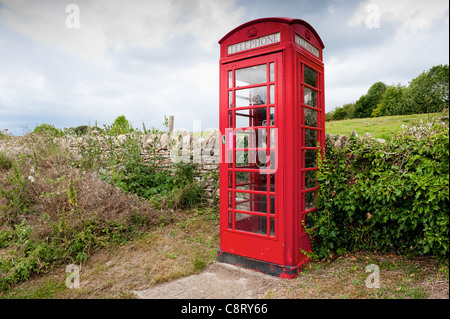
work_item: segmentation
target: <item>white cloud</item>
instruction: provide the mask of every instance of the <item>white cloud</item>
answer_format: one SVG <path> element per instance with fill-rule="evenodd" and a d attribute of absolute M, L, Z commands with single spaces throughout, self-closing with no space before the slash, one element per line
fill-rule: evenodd
<path fill-rule="evenodd" d="M 428 29 L 434 20 L 442 17 L 449 8 L 449 4 L 448 0 L 430 0 L 426 1 L 418 0 L 368 0 L 361 3 L 348 22 L 348 25 L 353 26 L 361 25 L 363 22 L 366 23 L 367 19 L 370 19 L 369 15 L 380 13 L 380 26 L 382 27 L 383 21 L 400 22 L 401 24 L 401 29 L 405 29 L 413 31 Z"/>
<path fill-rule="evenodd" d="M 5 0 L 0 11 L 0 15 L 4 24 L 38 41 L 55 46 L 73 54 L 98 61 L 106 62 L 104 53 L 108 50 L 119 50 L 127 46 L 134 46 L 148 48 L 157 48 L 162 46 L 169 40 L 178 35 L 188 34 L 199 40 L 203 48 L 211 49 L 219 37 L 236 25 L 237 21 L 241 18 L 244 12 L 242 8 L 234 9 L 234 1 L 208 0 L 156 0 L 150 1 L 136 0 L 118 1 L 102 0 L 91 1 L 87 0 L 76 1 L 80 12 L 80 28 L 67 28 L 66 19 L 71 13 L 66 12 L 67 3 L 58 1 L 41 1 L 29 0 L 25 1 Z"/>

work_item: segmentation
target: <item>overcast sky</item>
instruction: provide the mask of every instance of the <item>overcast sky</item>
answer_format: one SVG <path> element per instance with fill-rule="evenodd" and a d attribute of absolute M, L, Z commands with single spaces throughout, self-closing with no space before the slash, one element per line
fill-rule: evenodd
<path fill-rule="evenodd" d="M 7 129 L 15 135 L 20 135 L 42 123 L 52 124 L 59 128 L 91 124 L 111 124 L 117 116 L 124 114 L 135 127 L 162 128 L 163 115 L 175 115 L 175 127 L 192 130 L 194 120 L 200 120 L 203 129 L 219 127 L 219 48 L 218 41 L 233 28 L 253 19 L 276 16 L 303 19 L 313 26 L 324 42 L 326 111 L 357 100 L 375 82 L 382 81 L 388 85 L 399 82 L 405 85 L 416 76 L 435 65 L 449 63 L 449 5 L 447 0 L 371 0 L 367 1 L 347 0 L 263 0 L 138 0 L 134 1 L 104 0 L 0 0 L 0 130 Z M 79 26 L 74 18 L 76 10 L 68 4 L 76 4 L 79 11 Z"/>

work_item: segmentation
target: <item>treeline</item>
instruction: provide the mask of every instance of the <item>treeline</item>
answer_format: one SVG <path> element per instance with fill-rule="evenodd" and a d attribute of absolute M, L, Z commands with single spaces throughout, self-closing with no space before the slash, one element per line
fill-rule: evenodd
<path fill-rule="evenodd" d="M 326 121 L 384 116 L 413 114 L 432 113 L 438 112 L 449 108 L 449 65 L 437 65 L 422 73 L 411 81 L 410 80 L 408 87 L 400 84 L 389 86 L 382 82 L 377 82 L 372 85 L 366 94 L 362 96 L 354 103 L 349 103 L 337 108 L 330 112 L 326 113 Z"/>

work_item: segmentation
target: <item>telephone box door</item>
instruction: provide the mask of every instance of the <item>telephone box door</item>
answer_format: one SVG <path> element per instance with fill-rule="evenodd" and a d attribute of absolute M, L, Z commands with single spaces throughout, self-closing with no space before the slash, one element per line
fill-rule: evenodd
<path fill-rule="evenodd" d="M 278 123 L 278 110 L 281 88 L 281 53 L 275 53 L 221 65 L 221 90 L 220 129 L 224 137 L 221 147 L 222 156 L 220 189 L 222 197 L 229 200 L 221 200 L 220 212 L 221 216 L 221 249 L 225 252 L 274 263 L 282 263 L 283 255 L 283 247 L 281 237 L 283 233 L 282 224 L 283 217 L 277 197 L 278 185 L 282 183 L 279 164 Z"/>

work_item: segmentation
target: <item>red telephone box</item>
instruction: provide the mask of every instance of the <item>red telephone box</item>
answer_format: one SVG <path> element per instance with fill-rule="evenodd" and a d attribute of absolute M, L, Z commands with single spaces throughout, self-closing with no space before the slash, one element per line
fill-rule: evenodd
<path fill-rule="evenodd" d="M 308 235 L 304 232 L 315 209 L 318 186 L 316 178 L 318 167 L 318 154 L 325 141 L 324 72 L 322 53 L 324 46 L 318 34 L 307 22 L 298 19 L 280 18 L 263 18 L 246 23 L 231 31 L 220 40 L 220 129 L 222 136 L 220 172 L 220 247 L 217 260 L 234 264 L 284 278 L 294 278 L 309 260 L 305 253 L 311 251 Z"/>

